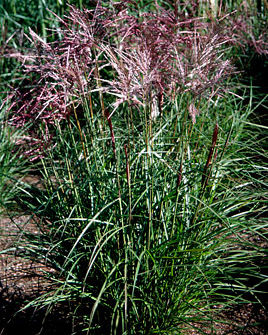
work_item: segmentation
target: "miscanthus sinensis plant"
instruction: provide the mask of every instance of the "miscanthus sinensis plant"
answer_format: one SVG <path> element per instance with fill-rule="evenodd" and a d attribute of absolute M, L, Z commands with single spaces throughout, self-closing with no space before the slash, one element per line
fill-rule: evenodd
<path fill-rule="evenodd" d="M 261 275 L 252 260 L 263 255 L 262 249 L 244 239 L 253 234 L 263 237 L 263 227 L 256 218 L 246 221 L 261 209 L 253 195 L 258 181 L 248 174 L 248 164 L 243 147 L 238 150 L 246 119 L 251 110 L 251 105 L 243 110 L 239 98 L 227 91 L 227 79 L 234 71 L 230 61 L 225 55 L 232 40 L 216 23 L 201 19 L 188 9 L 168 10 L 156 5 L 155 11 L 142 12 L 135 10 L 134 2 L 123 1 L 104 8 L 99 2 L 95 11 L 72 9 L 67 17 L 60 19 L 62 39 L 49 44 L 31 30 L 35 51 L 26 55 L 18 54 L 35 84 L 25 92 L 19 92 L 13 98 L 11 124 L 21 126 L 30 122 L 27 155 L 41 162 L 46 188 L 34 199 L 25 197 L 25 202 L 35 215 L 40 232 L 38 236 L 24 232 L 28 243 L 18 247 L 22 254 L 54 269 L 45 274 L 51 281 L 51 288 L 28 305 L 51 307 L 67 301 L 72 312 L 75 330 L 91 334 L 179 334 L 193 322 L 206 321 L 212 325 L 217 311 L 227 305 L 244 301 L 248 298 L 244 293 L 255 295 Z M 254 285 L 250 287 L 249 278 L 254 279 Z"/>

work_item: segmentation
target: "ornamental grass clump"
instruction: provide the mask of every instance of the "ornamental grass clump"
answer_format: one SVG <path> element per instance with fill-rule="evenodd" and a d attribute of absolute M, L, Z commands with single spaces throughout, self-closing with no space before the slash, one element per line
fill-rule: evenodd
<path fill-rule="evenodd" d="M 32 38 L 37 50 L 25 60 L 25 68 L 36 83 L 21 99 L 13 101 L 10 123 L 20 125 L 31 120 L 28 136 L 52 143 L 45 152 L 39 149 L 30 158 L 39 158 L 46 186 L 36 198 L 34 205 L 29 199 L 28 206 L 38 219 L 39 235 L 23 232 L 28 243 L 18 247 L 25 256 L 45 264 L 54 270 L 45 274 L 52 284 L 49 291 L 27 305 L 51 308 L 67 300 L 74 322 L 74 331 L 92 334 L 179 334 L 193 322 L 207 321 L 212 324 L 217 310 L 231 303 L 245 301 L 244 293 L 253 294 L 258 286 L 258 279 L 252 288 L 247 282 L 248 277 L 259 278 L 258 270 L 252 262 L 237 272 L 239 262 L 263 255 L 263 250 L 251 244 L 245 248 L 242 233 L 245 229 L 261 235 L 263 227 L 253 220 L 247 225 L 247 213 L 253 214 L 258 206 L 252 198 L 256 184 L 247 184 L 242 174 L 235 178 L 233 174 L 235 159 L 244 162 L 243 152 L 237 154 L 237 139 L 243 132 L 243 123 L 250 111 L 250 106 L 238 116 L 234 111 L 241 110 L 241 104 L 234 95 L 228 94 L 226 80 L 233 70 L 230 60 L 225 58 L 225 49 L 231 38 L 220 32 L 216 25 L 197 17 L 190 17 L 186 11 L 170 10 L 157 6 L 154 12 L 137 12 L 130 1 L 125 1 L 103 8 L 99 1 L 95 11 L 71 9 L 69 16 L 60 20 L 62 27 L 62 40 L 48 44 L 31 31 Z M 236 187 L 242 195 L 234 197 Z"/>
<path fill-rule="evenodd" d="M 116 79 L 111 83 L 109 92 L 121 98 L 117 100 L 117 104 L 127 100 L 143 105 L 147 102 L 153 105 L 155 100 L 160 107 L 164 98 L 171 99 L 179 94 L 190 92 L 195 100 L 202 95 L 211 98 L 216 93 L 220 83 L 229 76 L 233 69 L 229 60 L 224 60 L 222 52 L 224 44 L 230 43 L 230 38 L 217 32 L 212 26 L 207 24 L 200 18 L 188 18 L 175 12 L 167 11 L 159 7 L 157 13 L 145 13 L 138 16 L 129 15 L 127 9 L 119 14 L 116 23 L 120 28 L 117 34 L 116 46 L 110 45 L 105 50 L 105 55 L 117 74 Z"/>
<path fill-rule="evenodd" d="M 99 91 L 101 95 L 105 93 L 116 96 L 115 107 L 126 101 L 144 106 L 146 103 L 152 110 L 152 115 L 156 114 L 165 99 L 172 99 L 178 95 L 190 91 L 193 101 L 202 95 L 211 98 L 218 92 L 220 84 L 232 73 L 233 69 L 229 60 L 223 59 L 223 46 L 232 39 L 216 31 L 213 25 L 207 23 L 200 18 L 188 18 L 185 12 L 178 13 L 158 7 L 155 13 L 142 13 L 132 10 L 126 5 L 115 6 L 112 11 L 108 8 L 104 8 L 98 5 L 94 11 L 86 10 L 82 11 L 71 7 L 69 16 L 59 20 L 62 25 L 62 39 L 52 43 L 48 43 L 30 30 L 30 36 L 37 52 L 24 55 L 17 53 L 9 55 L 23 60 L 26 73 L 33 76 L 34 87 L 25 93 L 18 92 L 12 95 L 14 99 L 12 106 L 16 106 L 14 115 L 11 121 L 13 125 L 22 126 L 30 120 L 33 127 L 42 123 L 47 135 L 49 125 L 68 117 L 74 105 L 83 104 L 83 97 L 91 95 L 95 91 Z M 17 109 L 18 101 L 21 108 Z M 102 103 L 103 115 L 105 109 Z"/>

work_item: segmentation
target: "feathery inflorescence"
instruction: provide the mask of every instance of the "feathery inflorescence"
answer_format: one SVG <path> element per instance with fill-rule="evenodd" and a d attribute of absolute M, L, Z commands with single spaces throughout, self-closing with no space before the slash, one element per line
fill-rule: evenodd
<path fill-rule="evenodd" d="M 34 87 L 23 93 L 18 89 L 9 96 L 12 102 L 10 108 L 12 116 L 10 122 L 18 128 L 31 121 L 30 135 L 33 139 L 32 143 L 47 142 L 51 135 L 51 125 L 63 119 L 68 119 L 74 107 L 82 103 L 92 92 L 99 91 L 114 97 L 112 114 L 124 102 L 138 106 L 147 106 L 151 111 L 151 118 L 155 119 L 161 113 L 162 105 L 165 101 L 173 101 L 176 96 L 189 91 L 192 95 L 192 102 L 189 107 L 189 113 L 194 123 L 198 113 L 195 103 L 201 96 L 211 99 L 215 94 L 220 94 L 226 90 L 226 80 L 234 71 L 231 60 L 226 55 L 226 46 L 244 45 L 248 35 L 257 51 L 265 53 L 265 45 L 264 34 L 255 39 L 249 20 L 219 12 L 218 17 L 208 19 L 195 16 L 198 8 L 197 3 L 189 4 L 187 10 L 169 9 L 157 5 L 155 11 L 142 13 L 136 8 L 133 1 L 116 2 L 112 7 L 103 7 L 99 1 L 94 11 L 85 9 L 83 11 L 71 6 L 69 14 L 62 19 L 58 17 L 61 27 L 62 40 L 51 43 L 46 42 L 30 29 L 30 36 L 35 50 L 27 54 L 17 53 L 8 55 L 23 61 L 25 71 L 32 79 Z M 41 123 L 44 130 L 41 135 L 37 129 Z M 105 69 L 111 70 L 112 76 L 107 76 Z"/>

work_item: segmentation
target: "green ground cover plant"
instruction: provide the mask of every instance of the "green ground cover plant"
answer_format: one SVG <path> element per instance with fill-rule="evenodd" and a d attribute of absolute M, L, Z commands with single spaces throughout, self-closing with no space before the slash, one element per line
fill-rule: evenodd
<path fill-rule="evenodd" d="M 259 263 L 266 255 L 265 247 L 255 242 L 266 239 L 267 224 L 262 220 L 266 202 L 263 160 L 266 154 L 261 145 L 261 131 L 266 127 L 250 122 L 249 117 L 258 106 L 254 105 L 254 87 L 239 86 L 233 77 L 238 75 L 232 64 L 230 57 L 242 34 L 235 35 L 222 16 L 219 20 L 199 17 L 200 8 L 183 5 L 174 9 L 169 3 L 142 11 L 131 0 L 102 7 L 100 1 L 94 11 L 72 8 L 65 18 L 57 17 L 62 39 L 51 42 L 29 30 L 34 52 L 25 54 L 18 52 L 16 57 L 23 57 L 26 74 L 32 81 L 28 90 L 14 92 L 8 96 L 9 124 L 18 128 L 27 126 L 27 144 L 23 147 L 30 164 L 39 164 L 45 186 L 33 195 L 30 190 L 20 194 L 20 200 L 36 220 L 39 234 L 23 231 L 24 241 L 17 246 L 17 252 L 22 256 L 45 265 L 50 269 L 43 274 L 51 283 L 50 289 L 25 307 L 45 307 L 49 313 L 58 305 L 67 303 L 74 322 L 73 333 L 104 334 L 183 334 L 194 325 L 202 333 L 202 324 L 209 324 L 212 330 L 222 310 L 232 305 L 252 301 L 261 303 L 260 296 L 267 279 L 264 269 L 259 267 Z"/>

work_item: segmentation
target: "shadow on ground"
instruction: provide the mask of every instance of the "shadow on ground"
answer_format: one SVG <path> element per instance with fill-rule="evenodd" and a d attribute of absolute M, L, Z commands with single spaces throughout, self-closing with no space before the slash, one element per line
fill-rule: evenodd
<path fill-rule="evenodd" d="M 64 311 L 55 311 L 46 316 L 46 310 L 34 310 L 32 307 L 24 311 L 18 312 L 25 303 L 31 297 L 4 297 L 5 293 L 5 288 L 2 292 L 3 294 L 2 298 L 0 292 L 0 335 L 35 335 L 39 334 L 46 335 L 62 334 L 67 335 L 72 334 L 72 326 L 70 318 L 66 317 Z"/>

